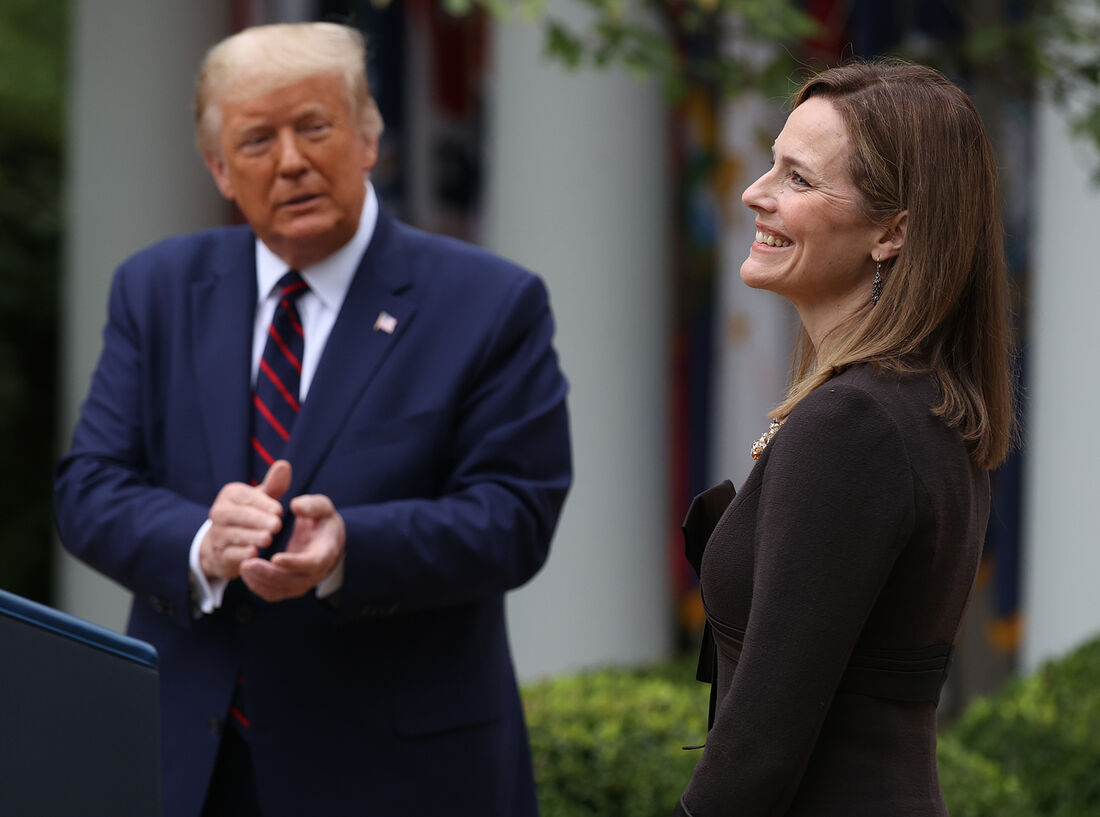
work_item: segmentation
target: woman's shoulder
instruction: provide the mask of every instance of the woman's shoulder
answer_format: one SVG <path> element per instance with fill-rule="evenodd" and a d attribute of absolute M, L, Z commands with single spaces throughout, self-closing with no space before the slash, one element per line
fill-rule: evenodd
<path fill-rule="evenodd" d="M 893 401 L 888 395 L 890 387 L 872 374 L 849 369 L 824 382 L 799 402 L 785 420 L 778 436 L 791 441 L 796 437 L 806 444 L 820 445 L 826 437 L 834 438 L 864 435 L 873 430 L 880 432 L 893 425 L 890 405 Z"/>
<path fill-rule="evenodd" d="M 897 385 L 871 372 L 854 372 L 849 370 L 825 382 L 799 402 L 767 446 L 756 474 L 763 489 L 772 490 L 781 485 L 778 496 L 787 496 L 790 489 L 814 498 L 813 505 L 818 507 L 822 496 L 843 496 L 843 502 L 827 504 L 850 511 L 871 495 L 904 506 L 912 496 L 912 462 L 909 450 L 914 441 L 905 426 L 904 414 L 897 409 L 893 392 Z"/>
<path fill-rule="evenodd" d="M 939 390 L 932 374 L 898 372 L 875 367 L 869 363 L 850 367 L 825 382 L 799 402 L 787 419 L 783 431 L 792 442 L 797 439 L 804 445 L 821 445 L 825 437 L 831 438 L 831 446 L 835 448 L 850 447 L 865 451 L 891 449 L 909 452 L 934 448 L 942 453 L 962 446 L 961 438 L 933 412 L 939 401 Z"/>
<path fill-rule="evenodd" d="M 845 408 L 849 410 L 857 408 L 874 413 L 880 413 L 902 422 L 931 415 L 933 407 L 938 398 L 938 388 L 931 374 L 916 372 L 898 372 L 866 363 L 852 366 L 828 380 L 804 398 L 792 412 L 792 418 L 797 414 L 830 414 L 834 409 Z"/>
<path fill-rule="evenodd" d="M 891 436 L 898 440 L 909 438 L 913 432 L 935 418 L 932 410 L 937 396 L 937 388 L 930 375 L 906 373 L 878 369 L 870 364 L 860 364 L 848 368 L 820 385 L 797 404 L 783 425 L 782 435 L 790 439 L 798 438 L 803 444 L 822 444 L 822 437 L 829 437 L 843 445 L 845 441 L 865 445 L 873 440 Z"/>

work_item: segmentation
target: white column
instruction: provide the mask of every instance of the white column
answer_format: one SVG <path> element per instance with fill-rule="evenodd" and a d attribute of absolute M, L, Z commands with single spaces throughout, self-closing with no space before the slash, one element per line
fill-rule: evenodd
<path fill-rule="evenodd" d="M 762 141 L 760 133 L 773 137 L 781 130 L 785 118 L 781 105 L 751 93 L 724 106 L 721 117 L 724 138 L 722 158 L 736 170 L 723 199 L 724 228 L 720 248 L 712 397 L 710 483 L 715 484 L 729 478 L 738 488 L 752 468 L 751 445 L 768 427 L 769 411 L 783 399 L 788 381 L 793 338 L 799 321 L 788 301 L 771 292 L 751 289 L 740 280 L 740 268 L 748 254 L 755 232 L 755 214 L 740 202 L 743 191 L 770 167 L 769 141 Z"/>
<path fill-rule="evenodd" d="M 666 549 L 666 406 L 667 400 L 669 172 L 665 162 L 666 118 L 658 92 L 617 70 L 568 72 L 543 58 L 541 32 L 526 23 L 497 26 L 494 35 L 486 231 L 486 245 L 539 273 L 548 284 L 557 323 L 556 345 L 569 382 L 575 479 L 546 567 L 530 584 L 508 598 L 511 639 L 520 674 L 526 678 L 597 664 L 638 662 L 664 655 L 672 638 Z M 581 13 L 576 3 L 550 2 L 551 11 L 568 17 Z"/>
<path fill-rule="evenodd" d="M 196 69 L 206 49 L 227 33 L 229 5 L 219 0 L 191 0 L 187 3 L 152 3 L 141 0 L 83 0 L 73 5 L 69 102 L 67 225 L 62 314 L 62 448 L 67 448 L 79 404 L 87 390 L 91 371 L 99 355 L 109 281 L 118 263 L 137 250 L 165 236 L 222 223 L 227 212 L 194 147 L 191 107 Z M 55 586 L 59 607 L 114 629 L 123 629 L 128 597 L 120 588 L 62 553 L 56 569 Z"/>
<path fill-rule="evenodd" d="M 1100 224 L 1100 187 L 1091 178 L 1100 165 L 1095 149 L 1070 137 L 1065 117 L 1046 102 L 1039 107 L 1031 311 L 1025 487 L 1025 631 L 1022 660 L 1028 670 L 1100 632 L 1100 490 L 1097 469 L 1100 458 L 1100 402 L 1100 321 L 1096 320 L 1100 296 L 1100 273 L 1090 239 Z"/>

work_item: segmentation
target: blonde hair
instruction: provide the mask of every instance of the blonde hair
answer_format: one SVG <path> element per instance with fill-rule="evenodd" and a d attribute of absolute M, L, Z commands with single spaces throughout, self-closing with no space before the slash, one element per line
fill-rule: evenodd
<path fill-rule="evenodd" d="M 366 73 L 366 45 L 362 34 L 354 28 L 333 23 L 308 23 L 263 25 L 246 29 L 219 42 L 207 52 L 198 75 L 194 105 L 197 146 L 201 152 L 216 152 L 221 121 L 220 103 L 231 100 L 251 98 L 317 75 L 337 75 L 343 80 L 350 108 L 358 123 L 361 134 L 368 140 L 377 140 L 383 129 L 382 118 L 370 93 Z"/>
<path fill-rule="evenodd" d="M 856 63 L 830 69 L 808 79 L 795 96 L 795 107 L 815 96 L 831 103 L 845 122 L 852 147 L 849 163 L 851 176 L 862 195 L 864 211 L 873 224 L 885 224 L 900 213 L 908 212 L 905 243 L 898 255 L 882 265 L 883 283 L 878 304 L 868 303 L 830 336 L 826 351 L 815 350 L 802 329 L 792 368 L 792 386 L 774 416 L 784 419 L 801 399 L 840 371 L 859 363 L 871 363 L 881 370 L 931 373 L 939 384 L 942 399 L 933 412 L 961 434 L 979 467 L 994 468 L 1007 456 L 1015 430 L 1009 297 L 995 159 L 980 118 L 970 99 L 937 70 L 897 60 Z"/>

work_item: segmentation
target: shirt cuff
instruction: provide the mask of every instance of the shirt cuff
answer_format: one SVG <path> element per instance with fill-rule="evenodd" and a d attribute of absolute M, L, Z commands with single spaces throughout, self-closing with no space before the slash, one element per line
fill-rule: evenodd
<path fill-rule="evenodd" d="M 325 598 L 334 594 L 342 588 L 344 577 L 345 558 L 342 556 L 329 574 L 316 585 L 316 594 L 318 598 Z"/>
<path fill-rule="evenodd" d="M 192 612 L 194 619 L 212 613 L 221 606 L 225 590 L 229 581 L 225 579 L 208 579 L 204 574 L 201 568 L 199 555 L 202 542 L 213 523 L 208 519 L 200 528 L 193 539 L 189 553 L 190 582 L 192 599 Z"/>

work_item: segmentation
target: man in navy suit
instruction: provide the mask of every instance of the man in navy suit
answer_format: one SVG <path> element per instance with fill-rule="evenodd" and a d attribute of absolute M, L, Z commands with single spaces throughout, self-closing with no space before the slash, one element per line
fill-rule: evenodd
<path fill-rule="evenodd" d="M 506 635 L 503 596 L 541 568 L 572 475 L 564 382 L 551 342 L 554 324 L 540 279 L 475 247 L 417 231 L 386 216 L 369 183 L 381 122 L 366 85 L 363 38 L 351 28 L 320 23 L 251 28 L 214 46 L 203 63 L 196 100 L 197 142 L 218 189 L 238 206 L 248 224 L 164 240 L 122 263 L 113 281 L 102 353 L 69 450 L 58 466 L 54 501 L 60 535 L 69 551 L 134 593 L 128 632 L 158 648 L 161 683 L 164 817 L 229 814 L 532 815 L 537 813 L 526 733 Z"/>

